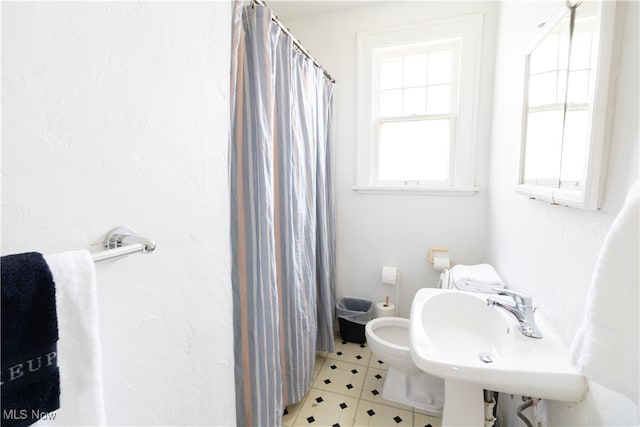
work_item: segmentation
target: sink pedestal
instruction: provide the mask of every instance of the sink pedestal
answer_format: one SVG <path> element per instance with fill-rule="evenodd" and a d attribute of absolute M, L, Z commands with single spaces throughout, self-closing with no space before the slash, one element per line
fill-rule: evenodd
<path fill-rule="evenodd" d="M 484 426 L 484 399 L 483 388 L 467 382 L 450 379 L 445 379 L 445 393 L 442 423 L 442 427 L 465 426 Z"/>

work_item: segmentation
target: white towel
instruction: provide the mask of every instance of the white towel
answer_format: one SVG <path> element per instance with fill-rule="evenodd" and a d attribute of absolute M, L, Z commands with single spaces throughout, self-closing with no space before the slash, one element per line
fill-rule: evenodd
<path fill-rule="evenodd" d="M 451 268 L 450 273 L 450 282 L 458 289 L 466 291 L 490 293 L 494 293 L 493 288 L 504 288 L 505 284 L 496 271 L 494 267 L 488 264 L 479 264 L 477 265 L 457 265 Z"/>
<path fill-rule="evenodd" d="M 441 274 L 439 282 L 438 287 L 444 289 L 452 289 L 452 284 L 450 278 L 450 273 L 449 269 L 444 269 Z"/>
<path fill-rule="evenodd" d="M 86 250 L 79 250 L 45 256 L 56 286 L 56 299 L 59 335 L 58 348 L 58 363 L 60 371 L 60 410 L 33 425 L 38 426 L 93 426 L 106 425 L 106 416 L 104 406 L 102 376 L 102 357 L 99 333 L 97 295 L 95 268 L 93 260 Z"/>
<path fill-rule="evenodd" d="M 576 365 L 588 378 L 629 398 L 634 402 L 638 402 L 639 351 L 640 347 L 638 305 L 640 281 L 638 266 L 639 254 L 640 188 L 637 181 L 628 193 L 625 203 L 613 222 L 598 256 L 587 298 L 585 315 L 572 344 L 571 355 Z"/>

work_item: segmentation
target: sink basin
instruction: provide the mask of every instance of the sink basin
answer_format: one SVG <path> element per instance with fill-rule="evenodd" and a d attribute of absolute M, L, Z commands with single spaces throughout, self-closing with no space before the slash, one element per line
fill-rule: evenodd
<path fill-rule="evenodd" d="M 425 339 L 424 344 L 418 347 L 420 357 L 458 367 L 463 366 L 476 366 L 484 368 L 484 364 L 497 362 L 513 347 L 514 335 L 510 321 L 503 316 L 500 312 L 487 307 L 485 300 L 463 292 L 439 292 L 429 297 L 429 304 L 418 314 L 421 328 L 415 330 Z"/>
<path fill-rule="evenodd" d="M 481 391 L 485 389 L 501 392 L 577 403 L 582 400 L 586 391 L 586 380 L 571 363 L 568 350 L 559 336 L 537 315 L 536 322 L 543 335 L 541 339 L 528 338 L 520 333 L 516 319 L 503 308 L 486 306 L 486 298 L 497 296 L 452 290 L 424 288 L 418 291 L 413 301 L 410 318 L 410 348 L 413 361 L 423 371 L 445 379 L 445 393 L 447 389 L 447 381 L 451 379 L 451 384 L 471 384 Z M 447 405 L 445 394 L 445 412 Z"/>

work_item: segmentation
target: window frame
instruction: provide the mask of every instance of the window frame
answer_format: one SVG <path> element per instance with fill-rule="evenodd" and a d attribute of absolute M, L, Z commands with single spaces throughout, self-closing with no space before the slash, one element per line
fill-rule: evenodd
<path fill-rule="evenodd" d="M 351 189 L 364 194 L 386 194 L 427 193 L 461 195 L 471 195 L 480 190 L 475 184 L 475 155 L 477 140 L 481 53 L 483 29 L 483 14 L 475 14 L 377 31 L 360 32 L 357 36 L 357 72 L 356 163 L 356 183 Z M 376 55 L 383 56 L 385 52 L 410 51 L 412 47 L 441 45 L 455 41 L 459 42 L 459 69 L 457 85 L 458 97 L 454 101 L 458 108 L 451 115 L 450 178 L 446 181 L 381 181 L 377 179 L 378 163 L 378 137 L 381 121 L 398 119 L 398 117 L 379 119 L 376 109 L 379 97 Z M 445 114 L 410 115 L 411 119 L 428 118 Z"/>

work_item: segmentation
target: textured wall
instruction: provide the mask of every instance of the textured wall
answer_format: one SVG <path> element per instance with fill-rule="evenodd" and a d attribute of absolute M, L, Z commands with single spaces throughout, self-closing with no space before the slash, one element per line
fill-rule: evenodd
<path fill-rule="evenodd" d="M 80 3 L 2 3 L 2 254 L 33 250 L 50 253 L 98 245 L 113 226 L 129 225 L 158 242 L 158 250 L 150 255 L 138 255 L 97 264 L 101 329 L 104 354 L 106 407 L 110 423 L 118 425 L 233 425 L 234 408 L 227 167 L 229 81 L 230 7 L 227 1 L 194 3 Z"/>

